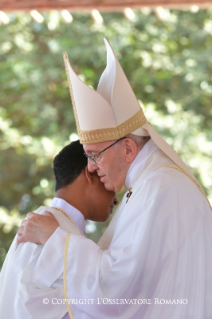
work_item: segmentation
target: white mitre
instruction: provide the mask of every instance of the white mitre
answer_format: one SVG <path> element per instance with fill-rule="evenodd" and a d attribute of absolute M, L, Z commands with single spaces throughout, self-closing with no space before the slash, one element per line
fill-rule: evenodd
<path fill-rule="evenodd" d="M 81 144 L 90 144 L 115 140 L 125 136 L 130 133 L 141 136 L 151 136 L 152 139 L 164 153 L 168 156 L 180 167 L 191 176 L 195 178 L 186 165 L 176 153 L 152 127 L 147 121 L 142 109 L 136 98 L 128 81 L 109 43 L 107 39 L 104 39 L 107 50 L 107 65 L 100 79 L 97 91 L 93 90 L 80 80 L 71 66 L 66 51 L 64 54 L 65 65 L 74 112 L 78 133 Z"/>

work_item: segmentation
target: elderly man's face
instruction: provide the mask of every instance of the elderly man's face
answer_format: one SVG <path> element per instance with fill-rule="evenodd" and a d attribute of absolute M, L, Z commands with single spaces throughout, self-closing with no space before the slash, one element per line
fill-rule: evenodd
<path fill-rule="evenodd" d="M 121 140 L 116 144 L 106 150 L 98 156 L 94 157 L 96 164 L 90 159 L 88 159 L 88 171 L 92 172 L 96 171 L 99 177 L 101 182 L 104 183 L 105 188 L 110 191 L 119 192 L 121 189 L 123 187 L 129 165 L 125 160 L 125 151 L 124 140 Z M 95 144 L 83 145 L 84 150 L 87 155 L 94 156 L 115 142 L 113 140 L 108 142 L 97 143 Z"/>

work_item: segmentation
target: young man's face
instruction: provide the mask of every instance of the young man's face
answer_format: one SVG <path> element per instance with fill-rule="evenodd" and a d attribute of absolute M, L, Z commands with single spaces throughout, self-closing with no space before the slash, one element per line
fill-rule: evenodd
<path fill-rule="evenodd" d="M 90 198 L 92 202 L 92 208 L 93 208 L 88 219 L 95 221 L 102 222 L 108 219 L 108 218 L 113 211 L 114 205 L 117 205 L 118 201 L 115 192 L 111 191 L 108 191 L 101 182 L 97 174 L 93 172 L 93 179 L 94 181 L 90 190 Z"/>

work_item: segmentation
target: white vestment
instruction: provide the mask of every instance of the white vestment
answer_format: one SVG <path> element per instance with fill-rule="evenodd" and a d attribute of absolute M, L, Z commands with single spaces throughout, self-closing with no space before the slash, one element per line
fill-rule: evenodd
<path fill-rule="evenodd" d="M 58 248 L 68 243 L 67 257 L 65 262 L 67 291 L 68 299 L 75 302 L 66 308 L 73 313 L 73 319 L 104 319 L 108 318 L 133 319 L 212 319 L 212 214 L 209 204 L 196 185 L 183 173 L 175 169 L 161 166 L 175 164 L 150 140 L 139 153 L 131 165 L 126 178 L 126 188 L 132 187 L 132 194 L 128 200 L 125 194 L 113 219 L 98 245 L 82 236 L 71 233 L 69 239 L 69 234 L 59 227 L 45 245 L 48 252 L 52 256 L 51 260 L 43 253 L 40 261 L 45 269 L 49 269 L 48 274 L 36 265 L 31 270 L 31 278 L 49 287 L 48 282 L 52 282 L 54 278 L 54 265 L 63 268 L 64 253 Z M 51 292 L 47 288 L 46 296 L 51 298 Z M 79 299 L 85 300 L 84 304 L 76 303 Z M 52 313 L 51 319 L 58 319 L 56 315 Z M 29 296 L 22 300 L 27 303 Z"/>
<path fill-rule="evenodd" d="M 28 279 L 29 270 L 36 264 L 36 265 L 41 267 L 43 272 L 46 272 L 43 264 L 39 262 L 43 252 L 51 261 L 51 251 L 49 256 L 46 248 L 41 245 L 34 244 L 29 242 L 23 243 L 18 246 L 16 245 L 17 237 L 16 235 L 10 248 L 2 268 L 0 276 L 0 319 L 31 319 L 40 318 L 39 313 L 41 312 L 47 311 L 46 319 L 48 318 L 48 313 L 55 312 L 58 319 L 63 318 L 64 314 L 68 318 L 70 317 L 66 315 L 67 311 L 65 304 L 57 305 L 51 304 L 44 304 L 43 299 L 45 298 L 46 286 L 41 283 L 37 282 L 33 289 L 35 289 L 33 296 L 33 301 L 29 300 L 26 307 L 22 300 L 27 293 L 31 286 L 22 284 L 22 280 Z M 42 206 L 34 212 L 40 214 L 44 214 L 45 211 L 50 211 L 55 217 L 64 231 L 72 232 L 76 234 L 84 234 L 85 226 L 84 216 L 76 209 L 63 200 L 58 198 L 54 198 L 51 205 L 63 209 L 71 218 L 76 223 L 74 223 L 60 211 L 54 208 Z M 54 264 L 55 268 L 53 282 L 48 281 L 49 291 L 53 299 L 56 293 L 57 298 L 64 298 L 63 279 L 63 267 L 58 267 Z M 31 302 L 36 308 L 36 314 L 32 314 L 30 310 Z M 59 249 L 59 254 L 63 254 L 64 246 L 62 246 L 57 248 Z M 30 282 L 34 279 L 30 278 Z"/>

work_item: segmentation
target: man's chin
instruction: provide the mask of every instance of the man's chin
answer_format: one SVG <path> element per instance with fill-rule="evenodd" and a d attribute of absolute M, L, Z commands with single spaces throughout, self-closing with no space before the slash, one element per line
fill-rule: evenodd
<path fill-rule="evenodd" d="M 104 186 L 108 191 L 112 191 L 115 192 L 115 189 L 113 185 L 107 182 L 106 183 L 105 181 Z"/>

